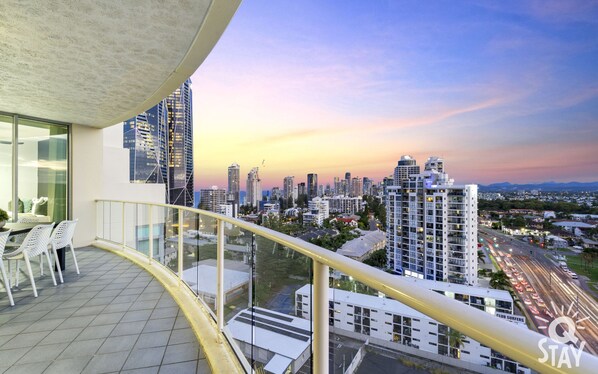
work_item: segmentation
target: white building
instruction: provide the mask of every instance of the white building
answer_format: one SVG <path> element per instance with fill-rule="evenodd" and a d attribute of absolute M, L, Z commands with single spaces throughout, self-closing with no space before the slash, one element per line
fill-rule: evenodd
<path fill-rule="evenodd" d="M 220 189 L 216 186 L 212 186 L 212 188 L 208 189 L 200 189 L 200 203 L 199 207 L 202 209 L 214 212 L 218 212 L 220 205 L 226 204 L 227 200 L 227 193 L 225 189 Z"/>
<path fill-rule="evenodd" d="M 233 217 L 233 213 L 234 209 L 232 204 L 220 204 L 218 207 L 217 213 L 222 214 L 226 216 Z"/>
<path fill-rule="evenodd" d="M 277 374 L 296 373 L 306 362 L 311 356 L 312 333 L 311 322 L 304 319 L 257 307 L 253 307 L 241 311 L 228 322 L 227 326 L 242 352 L 248 357 L 252 357 L 264 365 L 264 372 Z"/>
<path fill-rule="evenodd" d="M 388 266 L 395 271 L 411 276 L 427 279 L 477 285 L 477 185 L 455 185 L 445 172 L 438 171 L 435 167 L 440 167 L 444 171 L 444 164 L 440 158 L 429 158 L 423 173 L 411 174 L 401 179 L 399 185 L 388 187 L 387 214 L 387 222 L 388 226 L 387 237 Z M 416 170 L 414 165 L 409 165 L 409 169 Z"/>
<path fill-rule="evenodd" d="M 259 203 L 262 199 L 261 181 L 259 177 L 259 168 L 254 166 L 248 174 L 246 188 L 246 204 L 251 206 L 257 207 Z"/>
<path fill-rule="evenodd" d="M 323 224 L 324 220 L 329 217 L 329 205 L 328 201 L 319 197 L 316 197 L 309 201 L 308 206 L 308 213 L 303 214 L 303 224 L 307 226 L 311 225 L 320 226 Z"/>
<path fill-rule="evenodd" d="M 363 261 L 372 253 L 377 250 L 386 248 L 386 236 L 385 232 L 379 230 L 373 231 L 365 231 L 359 230 L 362 236 L 346 242 L 342 247 L 337 250 L 337 253 L 354 259 L 358 261 Z"/>
<path fill-rule="evenodd" d="M 356 197 L 348 197 L 340 195 L 331 197 L 327 197 L 323 198 L 329 203 L 329 208 L 331 213 L 336 213 L 355 214 L 361 210 L 362 200 L 362 196 Z"/>
<path fill-rule="evenodd" d="M 522 366 L 472 339 L 465 337 L 463 346 L 459 349 L 451 347 L 448 327 L 409 307 L 395 300 L 330 288 L 329 293 L 330 312 L 329 324 L 339 334 L 343 333 L 352 337 L 376 343 L 376 339 L 386 342 L 394 342 L 398 351 L 403 344 L 429 353 L 452 357 L 483 366 L 490 366 L 511 372 L 529 373 L 529 369 Z M 423 283 L 428 282 L 432 285 L 448 285 L 454 290 L 438 292 L 465 302 L 470 305 L 496 315 L 496 305 L 501 305 L 503 311 L 512 310 L 513 301 L 508 292 L 446 283 L 416 280 Z M 296 291 L 296 316 L 311 319 L 311 285 L 306 285 Z M 525 318 L 510 313 L 500 313 L 502 317 L 526 329 Z"/>

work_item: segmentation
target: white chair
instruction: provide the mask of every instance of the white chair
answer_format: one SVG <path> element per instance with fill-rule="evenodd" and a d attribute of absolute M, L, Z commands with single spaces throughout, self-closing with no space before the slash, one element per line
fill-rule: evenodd
<path fill-rule="evenodd" d="M 10 271 L 10 261 L 16 261 L 16 278 L 15 285 L 18 286 L 20 277 L 19 268 L 19 264 L 21 259 L 25 260 L 26 269 L 28 273 L 32 287 L 34 296 L 37 297 L 38 295 L 30 262 L 30 258 L 44 254 L 45 254 L 49 267 L 51 268 L 52 264 L 48 250 L 53 226 L 53 223 L 46 225 L 37 225 L 28 233 L 20 247 L 16 250 L 12 252 L 3 254 L 3 258 L 9 261 L 9 273 Z M 50 272 L 54 285 L 57 285 L 53 270 Z"/>
<path fill-rule="evenodd" d="M 12 296 L 10 282 L 7 276 L 2 259 L 7 241 L 10 233 L 10 230 L 4 232 L 0 232 L 0 269 L 4 286 L 7 292 L 9 300 L 11 306 L 14 306 L 14 301 Z"/>
<path fill-rule="evenodd" d="M 54 230 L 50 239 L 50 243 L 52 254 L 54 257 L 59 276 L 60 282 L 64 284 L 63 276 L 61 270 L 57 253 L 57 249 L 69 247 L 73 257 L 73 260 L 77 274 L 80 274 L 78 265 L 72 240 L 78 220 L 69 221 L 65 220 L 65 221 L 60 222 Z"/>

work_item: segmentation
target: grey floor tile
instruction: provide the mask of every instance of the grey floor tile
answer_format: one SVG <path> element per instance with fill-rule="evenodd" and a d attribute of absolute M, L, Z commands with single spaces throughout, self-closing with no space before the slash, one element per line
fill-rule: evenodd
<path fill-rule="evenodd" d="M 154 309 L 157 304 L 158 300 L 149 300 L 139 301 L 139 300 L 134 302 L 130 309 L 131 310 L 137 310 Z"/>
<path fill-rule="evenodd" d="M 36 363 L 32 363 L 20 365 L 11 366 L 6 373 L 13 374 L 39 374 L 43 373 L 45 369 L 49 366 L 50 362 L 40 362 Z"/>
<path fill-rule="evenodd" d="M 170 337 L 169 344 L 170 345 L 186 343 L 197 342 L 196 336 L 195 335 L 192 329 L 180 329 L 176 330 L 173 330 Z"/>
<path fill-rule="evenodd" d="M 189 322 L 188 321 L 185 316 L 181 313 L 176 319 L 175 326 L 174 324 L 174 329 L 190 328 Z"/>
<path fill-rule="evenodd" d="M 129 354 L 129 350 L 125 352 L 112 353 L 101 355 L 95 355 L 84 369 L 83 373 L 91 374 L 95 374 L 115 372 L 120 371 Z"/>
<path fill-rule="evenodd" d="M 126 370 L 121 371 L 120 374 L 155 374 L 159 372 L 160 366 L 152 366 L 154 367 L 149 367 L 136 369 Z M 180 373 L 178 374 L 182 374 L 184 373 Z"/>
<path fill-rule="evenodd" d="M 159 319 L 164 318 L 175 317 L 178 315 L 179 309 L 178 307 L 171 307 L 169 308 L 163 308 L 155 309 L 152 314 L 150 319 Z"/>
<path fill-rule="evenodd" d="M 159 319 L 151 320 L 147 321 L 147 323 L 143 331 L 144 333 L 149 332 L 163 331 L 168 330 L 172 330 L 175 322 L 175 318 L 165 318 L 163 319 Z"/>
<path fill-rule="evenodd" d="M 191 373 L 195 373 L 197 366 L 197 361 L 189 361 L 185 362 L 172 364 L 164 364 L 160 367 L 159 374 L 172 374 Z"/>
<path fill-rule="evenodd" d="M 85 367 L 89 362 L 92 358 L 92 356 L 83 356 L 79 357 L 55 360 L 44 372 L 44 374 L 58 374 L 77 373 L 81 373 Z"/>
<path fill-rule="evenodd" d="M 130 308 L 133 303 L 131 302 L 125 302 L 123 303 L 114 303 L 110 305 L 107 306 L 103 311 L 103 313 L 124 312 L 125 312 Z"/>
<path fill-rule="evenodd" d="M 80 308 L 71 315 L 74 316 L 81 316 L 94 315 L 94 316 L 98 315 L 105 309 L 106 305 L 97 305 L 95 306 L 85 306 Z"/>
<path fill-rule="evenodd" d="M 48 310 L 44 311 L 30 312 L 28 311 L 23 313 L 16 317 L 11 320 L 11 323 L 15 323 L 32 322 L 38 321 L 43 318 L 47 313 L 48 315 Z"/>
<path fill-rule="evenodd" d="M 85 305 L 86 307 L 91 306 L 106 306 L 110 304 L 115 298 L 116 297 L 110 296 L 106 297 L 95 297 L 88 301 Z"/>
<path fill-rule="evenodd" d="M 43 319 L 39 321 L 33 323 L 27 328 L 22 332 L 27 333 L 32 332 L 49 331 L 53 330 L 65 321 L 65 318 L 61 318 L 57 319 Z"/>
<path fill-rule="evenodd" d="M 104 343 L 105 339 L 97 339 L 78 341 L 72 342 L 62 353 L 59 357 L 59 359 L 73 358 L 87 356 L 92 356 L 96 353 L 103 343 Z"/>
<path fill-rule="evenodd" d="M 140 334 L 134 349 L 157 347 L 168 345 L 171 332 L 167 330 L 168 331 L 163 331 L 147 333 Z"/>
<path fill-rule="evenodd" d="M 135 310 L 127 312 L 122 319 L 121 322 L 129 322 L 144 321 L 148 320 L 151 314 L 152 314 L 152 310 L 151 309 L 149 310 Z"/>
<path fill-rule="evenodd" d="M 95 339 L 104 338 L 108 337 L 115 328 L 116 324 L 108 324 L 110 325 L 89 326 L 83 330 L 79 336 L 77 336 L 76 340 L 88 340 Z"/>
<path fill-rule="evenodd" d="M 21 348 L 17 348 L 19 349 L 1 350 L 0 351 L 0 361 L 1 365 L 11 366 L 12 365 L 19 360 L 22 356 L 26 354 L 28 350 Z"/>
<path fill-rule="evenodd" d="M 28 322 L 14 323 L 11 319 L 10 323 L 7 324 L 0 327 L 0 336 L 5 335 L 12 335 L 20 333 L 30 326 L 32 324 Z"/>
<path fill-rule="evenodd" d="M 93 321 L 88 325 L 93 326 L 111 324 L 116 324 L 121 321 L 122 317 L 124 316 L 125 312 L 119 312 L 107 313 L 103 312 L 103 313 L 93 319 Z"/>
<path fill-rule="evenodd" d="M 123 367 L 124 370 L 155 366 L 160 365 L 165 351 L 166 347 L 156 347 L 152 348 L 146 348 L 132 351 L 129 356 Z"/>
<path fill-rule="evenodd" d="M 72 316 L 68 318 L 55 329 L 59 330 L 64 329 L 84 327 L 87 327 L 96 316 L 94 315 L 91 315 L 87 316 Z"/>
<path fill-rule="evenodd" d="M 19 365 L 23 364 L 39 362 L 50 362 L 57 358 L 60 354 L 68 345 L 67 343 L 59 343 L 61 344 L 43 345 L 37 346 L 28 351 L 25 355 L 16 362 L 15 365 Z"/>
<path fill-rule="evenodd" d="M 166 352 L 163 360 L 163 364 L 175 363 L 193 360 L 197 360 L 199 355 L 199 351 L 197 343 L 183 343 L 185 344 L 171 345 L 167 346 Z"/>
<path fill-rule="evenodd" d="M 69 342 L 69 343 L 73 341 L 83 330 L 83 328 L 70 328 L 72 329 L 55 330 L 48 334 L 45 338 L 40 341 L 39 345 L 62 343 Z"/>
<path fill-rule="evenodd" d="M 209 374 L 212 372 L 210 367 L 208 361 L 204 359 L 200 359 L 199 361 L 198 359 L 197 374 Z"/>
<path fill-rule="evenodd" d="M 116 326 L 109 336 L 129 335 L 134 334 L 140 334 L 146 325 L 146 321 L 138 321 L 136 322 L 128 322 L 126 323 L 122 322 L 116 325 Z"/>
<path fill-rule="evenodd" d="M 9 341 L 2 346 L 2 349 L 22 348 L 35 346 L 35 345 L 47 336 L 51 332 L 47 331 L 46 332 L 24 333 L 19 334 Z"/>
<path fill-rule="evenodd" d="M 106 339 L 101 347 L 96 354 L 101 354 L 118 352 L 125 351 L 130 351 L 133 347 L 138 339 L 139 335 L 123 335 L 125 336 L 110 337 Z"/>

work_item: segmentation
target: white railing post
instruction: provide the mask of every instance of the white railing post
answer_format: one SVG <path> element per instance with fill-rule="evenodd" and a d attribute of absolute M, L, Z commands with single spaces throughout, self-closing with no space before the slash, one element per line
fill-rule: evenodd
<path fill-rule="evenodd" d="M 329 283 L 329 268 L 328 266 L 314 260 L 313 263 L 313 298 L 312 302 L 313 318 L 313 365 L 314 373 L 319 374 L 327 374 L 329 363 Z"/>
<path fill-rule="evenodd" d="M 122 227 L 121 231 L 122 237 L 122 249 L 125 250 L 126 246 L 125 227 L 125 202 L 122 202 Z"/>
<path fill-rule="evenodd" d="M 183 274 L 183 210 L 178 208 L 178 265 L 178 271 L 179 283 L 182 284 Z"/>
<path fill-rule="evenodd" d="M 216 298 L 217 320 L 218 327 L 221 332 L 224 327 L 224 298 L 225 300 L 224 288 L 224 222 L 218 219 L 217 222 L 217 293 Z"/>
<path fill-rule="evenodd" d="M 149 248 L 148 252 L 149 262 L 151 265 L 153 258 L 153 236 L 153 206 L 150 204 L 148 204 L 149 213 L 148 222 L 149 226 L 148 230 L 149 240 Z"/>

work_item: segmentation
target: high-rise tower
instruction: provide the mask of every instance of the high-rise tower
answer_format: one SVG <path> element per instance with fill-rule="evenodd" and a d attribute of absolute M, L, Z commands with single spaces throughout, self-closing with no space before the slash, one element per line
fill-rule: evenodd
<path fill-rule="evenodd" d="M 193 143 L 192 98 L 191 81 L 187 80 L 173 93 L 153 107 L 123 123 L 123 146 L 130 150 L 130 181 L 138 183 L 166 183 L 166 190 L 165 203 L 187 206 L 193 206 L 194 202 L 193 171 Z"/>
<path fill-rule="evenodd" d="M 294 181 L 294 176 L 288 176 L 284 178 L 283 183 L 283 197 L 284 199 L 288 199 L 293 197 Z"/>
<path fill-rule="evenodd" d="M 307 174 L 307 190 L 308 200 L 310 200 L 318 196 L 318 178 L 317 174 L 313 173 L 309 173 L 311 174 Z"/>
<path fill-rule="evenodd" d="M 477 285 L 477 185 L 455 185 L 445 172 L 442 160 L 436 157 L 431 157 L 426 164 L 425 170 L 421 173 L 409 173 L 416 170 L 415 160 L 409 158 L 405 164 L 400 163 L 395 170 L 395 178 L 399 178 L 399 183 L 388 187 L 387 214 L 387 260 L 390 268 L 405 275 L 428 279 L 473 285 Z"/>
<path fill-rule="evenodd" d="M 247 192 L 246 200 L 246 204 L 251 206 L 257 207 L 262 198 L 261 181 L 259 177 L 259 168 L 254 166 L 248 174 L 246 188 L 246 194 Z"/>
<path fill-rule="evenodd" d="M 233 163 L 232 165 L 228 167 L 228 180 L 227 201 L 231 202 L 237 206 L 240 204 L 240 167 L 237 163 Z"/>
<path fill-rule="evenodd" d="M 397 166 L 394 171 L 394 177 L 393 181 L 396 186 L 400 185 L 401 181 L 407 179 L 411 175 L 418 174 L 420 171 L 420 167 L 416 163 L 415 159 L 408 155 L 403 155 L 398 162 Z"/>

